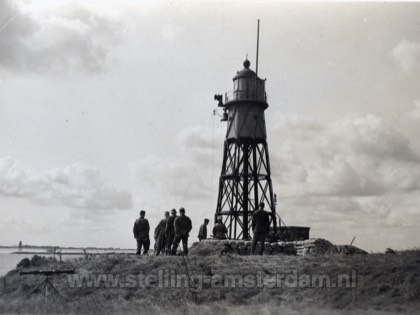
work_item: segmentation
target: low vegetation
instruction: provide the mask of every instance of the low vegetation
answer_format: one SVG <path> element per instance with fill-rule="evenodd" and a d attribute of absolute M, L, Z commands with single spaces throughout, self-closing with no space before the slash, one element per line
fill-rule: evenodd
<path fill-rule="evenodd" d="M 417 314 L 420 307 L 420 250 L 416 249 L 388 254 L 350 255 L 298 256 L 279 255 L 273 256 L 206 255 L 191 255 L 187 258 L 180 256 L 139 256 L 120 254 L 105 256 L 74 258 L 60 262 L 56 259 L 32 258 L 19 263 L 21 270 L 75 269 L 75 275 L 59 275 L 50 277 L 51 281 L 63 297 L 50 290 L 45 302 L 42 288 L 30 296 L 26 296 L 45 278 L 39 275 L 19 275 L 19 270 L 10 271 L 0 282 L 0 313 L 26 313 L 139 314 L 321 314 Z M 338 275 L 349 275 L 355 278 L 344 286 L 329 287 L 294 285 L 292 280 L 284 278 L 281 286 L 275 286 L 265 278 L 275 279 L 276 275 L 321 275 L 329 277 L 334 282 Z M 159 276 L 161 272 L 174 272 L 190 280 L 190 286 L 183 284 L 179 287 L 161 287 L 156 282 L 144 287 L 134 281 L 139 274 Z M 119 281 L 106 284 L 102 281 L 98 287 L 86 285 L 72 287 L 70 280 L 75 276 L 101 275 L 119 277 Z M 226 283 L 216 277 L 238 277 L 242 279 L 254 275 L 261 275 L 265 277 L 261 284 L 244 281 L 249 285 Z M 126 279 L 131 279 L 128 286 Z"/>

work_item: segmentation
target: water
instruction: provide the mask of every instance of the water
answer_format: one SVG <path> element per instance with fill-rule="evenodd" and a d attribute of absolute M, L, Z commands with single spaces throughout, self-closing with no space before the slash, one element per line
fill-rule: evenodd
<path fill-rule="evenodd" d="M 27 256 L 24 255 L 20 255 L 10 254 L 13 252 L 19 250 L 16 248 L 0 248 L 0 276 L 4 276 L 7 272 L 15 268 L 17 263 L 21 261 L 21 260 Z"/>
<path fill-rule="evenodd" d="M 16 268 L 17 263 L 19 263 L 22 259 L 26 258 L 30 258 L 37 253 L 43 252 L 37 255 L 44 256 L 52 256 L 52 254 L 47 253 L 45 249 L 39 248 L 25 248 L 21 250 L 25 252 L 30 252 L 27 254 L 11 254 L 20 250 L 17 248 L 0 248 L 0 277 L 5 275 L 11 270 Z M 114 252 L 135 253 L 135 250 L 88 250 L 88 253 L 99 253 Z M 82 256 L 82 249 L 62 249 L 61 248 L 62 252 L 71 253 L 80 253 Z M 63 259 L 73 258 L 78 257 L 78 255 L 62 255 Z M 54 256 L 58 259 L 58 255 Z"/>

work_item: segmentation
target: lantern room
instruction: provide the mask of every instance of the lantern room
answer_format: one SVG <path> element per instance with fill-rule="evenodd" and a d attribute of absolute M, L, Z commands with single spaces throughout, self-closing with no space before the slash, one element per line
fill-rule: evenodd
<path fill-rule="evenodd" d="M 236 76 L 233 78 L 234 86 L 233 91 L 226 93 L 225 98 L 225 104 L 234 101 L 254 101 L 266 103 L 265 80 L 258 78 L 255 72 L 250 69 L 250 62 L 246 59 L 243 64 L 245 68 L 240 71 L 238 71 Z"/>

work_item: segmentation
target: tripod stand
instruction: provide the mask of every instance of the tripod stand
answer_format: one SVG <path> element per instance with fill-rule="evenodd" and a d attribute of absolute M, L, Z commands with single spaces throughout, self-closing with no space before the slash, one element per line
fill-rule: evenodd
<path fill-rule="evenodd" d="M 18 274 L 23 275 L 45 275 L 45 279 L 30 292 L 27 296 L 28 297 L 31 295 L 38 289 L 44 285 L 44 302 L 48 301 L 47 300 L 48 294 L 48 287 L 51 287 L 59 296 L 63 298 L 63 297 L 54 286 L 51 282 L 49 277 L 53 275 L 66 274 L 74 274 L 74 269 L 70 269 L 66 270 L 46 270 L 26 271 L 22 271 Z"/>
<path fill-rule="evenodd" d="M 43 282 L 42 282 L 33 289 L 27 296 L 28 297 L 33 294 L 36 290 L 44 285 L 44 299 L 45 303 L 47 301 L 48 293 L 48 286 L 49 286 L 61 297 L 63 297 L 59 292 L 54 286 L 51 282 L 48 275 L 46 275 L 46 276 Z"/>

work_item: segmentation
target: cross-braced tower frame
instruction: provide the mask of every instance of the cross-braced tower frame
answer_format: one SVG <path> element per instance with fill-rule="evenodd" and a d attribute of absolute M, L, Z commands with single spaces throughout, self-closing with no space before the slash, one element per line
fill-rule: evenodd
<path fill-rule="evenodd" d="M 253 70 L 249 69 L 250 62 L 245 60 L 243 70 L 239 71 L 233 79 L 234 83 L 234 91 L 226 94 L 224 103 L 221 95 L 216 95 L 215 99 L 219 100 L 219 106 L 223 107 L 224 113 L 222 121 L 227 121 L 227 131 L 224 143 L 223 163 L 219 183 L 219 190 L 215 217 L 221 216 L 228 230 L 228 236 L 233 239 L 247 239 L 251 238 L 252 215 L 262 201 L 265 205 L 265 209 L 272 213 L 271 222 L 276 232 L 276 219 L 274 197 L 271 179 L 271 174 L 264 113 L 268 106 L 265 91 L 265 80 L 261 80 Z"/>

